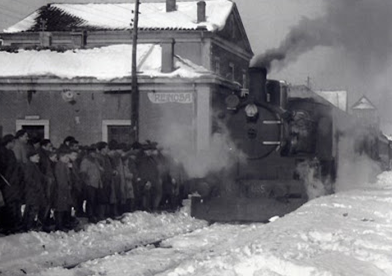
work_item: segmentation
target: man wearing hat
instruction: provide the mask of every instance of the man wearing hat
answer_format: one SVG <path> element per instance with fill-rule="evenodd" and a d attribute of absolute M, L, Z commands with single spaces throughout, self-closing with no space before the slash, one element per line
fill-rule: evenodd
<path fill-rule="evenodd" d="M 108 154 L 109 150 L 108 143 L 101 141 L 96 144 L 97 152 L 96 158 L 99 164 L 102 169 L 101 180 L 102 178 L 102 188 L 99 188 L 97 192 L 97 198 L 99 205 L 99 209 L 102 210 L 105 216 L 115 216 L 114 209 L 110 207 L 110 203 L 117 200 L 113 185 L 114 185 L 113 181 L 113 177 L 115 173 L 110 158 Z"/>
<path fill-rule="evenodd" d="M 35 149 L 30 149 L 27 154 L 28 159 L 25 166 L 25 172 L 24 176 L 25 188 L 26 193 L 25 198 L 26 205 L 24 214 L 23 218 L 26 231 L 32 230 L 36 228 L 35 222 L 35 218 L 38 214 L 41 207 L 43 207 L 46 202 L 45 194 L 44 189 L 45 177 L 40 170 L 38 166 L 39 160 L 39 154 Z"/>
<path fill-rule="evenodd" d="M 96 147 L 92 145 L 86 149 L 86 154 L 83 158 L 80 165 L 80 175 L 85 184 L 86 200 L 86 212 L 90 223 L 91 222 L 96 222 L 101 219 L 103 219 L 103 209 L 99 207 L 98 196 L 98 191 L 103 188 L 102 179 L 102 174 L 103 170 L 99 163 L 97 159 L 97 151 Z"/>
<path fill-rule="evenodd" d="M 143 154 L 141 154 L 137 164 L 137 169 L 139 174 L 139 178 L 143 188 L 142 190 L 143 198 L 143 206 L 145 210 L 150 211 L 157 211 L 161 200 L 162 194 L 162 184 L 161 180 L 157 161 L 153 154 L 156 149 L 156 144 L 148 141 L 143 147 Z"/>
<path fill-rule="evenodd" d="M 76 141 L 75 137 L 71 136 L 67 136 L 63 141 L 64 142 L 60 145 L 59 150 L 69 150 L 73 149 L 71 148 L 73 144 L 78 144 L 78 141 Z"/>
<path fill-rule="evenodd" d="M 5 211 L 4 215 L 1 219 L 8 233 L 12 233 L 19 232 L 22 228 L 21 199 L 22 192 L 20 185 L 21 168 L 19 166 L 14 153 L 12 149 L 14 145 L 14 136 L 10 134 L 3 136 L 0 146 L 0 191 L 4 199 L 5 204 L 4 211 Z"/>
<path fill-rule="evenodd" d="M 72 205 L 71 190 L 72 186 L 71 179 L 71 173 L 68 166 L 70 161 L 69 156 L 70 151 L 63 149 L 58 151 L 58 161 L 55 166 L 55 175 L 57 182 L 57 189 L 55 195 L 55 199 L 54 207 L 55 211 L 56 229 L 62 231 L 67 230 L 72 228 L 70 224 L 71 222 L 71 209 Z"/>

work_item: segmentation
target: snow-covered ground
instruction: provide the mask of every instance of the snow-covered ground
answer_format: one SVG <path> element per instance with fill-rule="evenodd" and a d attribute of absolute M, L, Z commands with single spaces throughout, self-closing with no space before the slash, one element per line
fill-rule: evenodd
<path fill-rule="evenodd" d="M 374 184 L 359 183 L 356 188 L 312 200 L 294 212 L 283 217 L 273 220 L 268 224 L 217 224 L 209 225 L 204 221 L 194 219 L 189 216 L 186 207 L 176 214 L 152 214 L 141 212 L 128 214 L 118 221 L 109 220 L 88 226 L 84 231 L 64 233 L 58 232 L 49 234 L 33 232 L 0 238 L 0 275 L 44 275 L 51 276 L 76 275 L 167 275 L 172 276 L 195 275 L 297 275 L 301 276 L 367 275 L 371 276 L 384 275 L 392 275 L 392 172 L 383 172 Z M 103 256 L 132 247 L 137 247 L 133 250 L 85 262 L 73 268 L 63 268 L 86 260 Z M 146 244 L 160 241 L 159 245 L 141 246 Z"/>

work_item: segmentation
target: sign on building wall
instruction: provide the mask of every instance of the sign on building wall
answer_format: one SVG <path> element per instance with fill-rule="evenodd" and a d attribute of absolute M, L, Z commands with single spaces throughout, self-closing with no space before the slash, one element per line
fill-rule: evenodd
<path fill-rule="evenodd" d="M 148 92 L 148 97 L 151 102 L 155 104 L 174 103 L 189 104 L 193 103 L 193 94 L 191 93 L 156 93 L 150 92 L 149 94 Z"/>

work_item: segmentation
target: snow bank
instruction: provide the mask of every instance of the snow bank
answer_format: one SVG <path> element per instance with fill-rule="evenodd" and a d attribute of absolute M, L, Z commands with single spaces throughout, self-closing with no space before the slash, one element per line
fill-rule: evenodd
<path fill-rule="evenodd" d="M 46 268 L 54 266 L 69 266 L 93 258 L 98 258 L 112 253 L 121 251 L 144 244 L 158 241 L 174 235 L 178 235 L 184 233 L 206 226 L 206 222 L 194 219 L 185 213 L 181 212 L 174 214 L 153 214 L 145 212 L 136 212 L 126 215 L 120 220 L 114 220 L 108 219 L 99 223 L 88 225 L 85 230 L 78 232 L 71 231 L 68 233 L 57 231 L 53 233 L 35 232 L 24 233 L 0 238 L 0 275 L 23 275 L 25 271 L 28 273 L 40 271 Z"/>
<path fill-rule="evenodd" d="M 263 227 L 254 226 L 257 230 L 237 239 L 235 246 L 225 247 L 185 263 L 165 275 L 175 276 L 192 275 L 265 275 L 309 276 L 360 275 L 392 275 L 392 172 L 387 172 L 380 175 L 376 184 L 363 185 L 360 189 L 343 192 L 334 195 L 322 197 L 309 202 L 296 211 Z"/>
<path fill-rule="evenodd" d="M 183 212 L 172 214 L 151 214 L 140 212 L 129 214 L 119 221 L 108 220 L 88 227 L 86 231 L 65 233 L 58 232 L 50 234 L 34 232 L 0 238 L 0 259 L 1 275 L 24 275 L 21 269 L 28 273 L 33 272 L 37 275 L 57 276 L 104 275 L 108 276 L 129 275 L 136 276 L 140 275 L 197 276 L 213 275 L 244 276 L 256 275 L 279 276 L 327 276 L 346 275 L 379 276 L 392 275 L 392 172 L 386 172 L 379 175 L 375 184 L 362 183 L 357 188 L 318 198 L 310 201 L 294 212 L 267 224 L 214 224 L 207 227 L 206 222 L 192 219 Z M 158 248 L 151 246 L 137 248 L 126 254 L 117 254 L 87 262 L 73 269 L 66 269 L 56 266 L 99 255 L 103 252 L 121 249 L 141 241 L 160 240 L 170 236 L 162 242 Z"/>

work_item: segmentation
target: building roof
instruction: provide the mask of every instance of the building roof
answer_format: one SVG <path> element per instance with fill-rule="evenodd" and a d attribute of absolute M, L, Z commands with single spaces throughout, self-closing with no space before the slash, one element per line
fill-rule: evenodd
<path fill-rule="evenodd" d="M 2 65 L 0 68 L 0 74 L 1 78 L 14 77 L 53 76 L 65 79 L 86 78 L 95 78 L 99 80 L 109 80 L 127 77 L 130 77 L 132 72 L 132 46 L 123 44 L 91 49 L 82 49 L 68 50 L 64 52 L 60 52 L 48 50 L 20 50 L 16 53 L 11 53 L 0 50 L 0 58 Z M 138 76 L 163 77 L 169 77 L 196 78 L 209 73 L 204 67 L 195 64 L 190 61 L 177 56 L 174 57 L 175 69 L 172 73 L 161 73 L 161 61 L 162 49 L 160 45 L 156 44 L 140 44 L 138 47 Z"/>
<path fill-rule="evenodd" d="M 291 85 L 293 86 L 290 86 L 288 97 L 289 95 L 289 99 L 293 99 L 297 98 L 304 99 L 312 99 L 312 101 L 326 105 L 331 105 L 335 107 L 336 107 L 334 104 L 329 101 L 324 97 L 323 97 L 309 88 L 308 86 L 304 85 Z"/>
<path fill-rule="evenodd" d="M 313 91 L 308 87 L 305 85 L 291 85 L 288 94 L 289 98 L 311 98 L 319 102 L 326 102 L 324 98 L 322 98 L 319 96 Z"/>
<path fill-rule="evenodd" d="M 46 21 L 46 31 L 68 31 L 80 29 L 107 30 L 125 30 L 132 29 L 131 25 L 133 17 L 134 3 L 126 3 L 122 4 L 106 3 L 102 4 L 94 3 L 88 4 L 52 4 L 44 6 L 16 24 L 4 30 L 7 33 L 11 33 L 29 31 L 39 31 L 42 27 L 42 20 Z M 154 3 L 148 2 L 142 2 L 140 6 L 140 13 L 138 27 L 139 29 L 176 30 L 196 30 L 197 28 L 204 27 L 209 31 L 221 30 L 225 25 L 226 21 L 232 10 L 234 3 L 229 0 L 205 0 L 206 4 L 206 22 L 197 23 L 197 1 L 189 1 L 183 2 L 177 1 L 177 11 L 166 12 L 166 3 L 158 0 Z"/>
<path fill-rule="evenodd" d="M 371 110 L 375 110 L 376 108 L 366 96 L 362 96 L 351 108 L 351 109 L 356 110 L 360 109 L 361 110 L 366 110 L 364 109 Z"/>
<path fill-rule="evenodd" d="M 315 93 L 322 97 L 331 103 L 335 106 L 339 108 L 344 111 L 347 111 L 347 91 L 315 91 Z"/>

